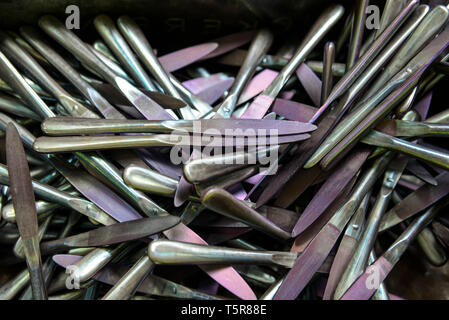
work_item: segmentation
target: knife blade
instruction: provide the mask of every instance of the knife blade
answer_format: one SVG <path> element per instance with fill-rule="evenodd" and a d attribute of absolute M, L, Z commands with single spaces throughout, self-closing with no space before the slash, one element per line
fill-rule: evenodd
<path fill-rule="evenodd" d="M 180 222 L 180 218 L 173 216 L 167 216 L 144 218 L 115 224 L 108 226 L 98 228 L 93 230 L 68 237 L 41 243 L 41 252 L 48 254 L 56 251 L 65 250 L 78 247 L 96 247 L 109 245 L 138 239 L 153 235 L 171 228 Z"/>
<path fill-rule="evenodd" d="M 37 300 L 47 300 L 46 286 L 43 279 L 41 257 L 39 246 L 37 214 L 36 214 L 34 193 L 29 172 L 29 169 L 25 154 L 24 148 L 17 130 L 14 125 L 8 124 L 6 132 L 6 156 L 9 167 L 8 173 L 10 181 L 10 191 L 16 214 L 16 220 L 23 243 L 27 265 L 31 281 L 33 297 Z"/>
<path fill-rule="evenodd" d="M 178 132 L 193 133 L 207 135 L 248 136 L 257 136 L 262 134 L 261 130 L 266 131 L 275 132 L 279 135 L 290 135 L 310 132 L 316 129 L 316 126 L 306 123 L 282 120 L 233 119 L 184 120 L 167 120 L 163 121 L 155 120 L 131 120 L 101 119 L 95 120 L 83 118 L 57 117 L 53 117 L 42 121 L 41 128 L 47 135 L 58 136 L 89 134 L 118 133 L 165 133 Z"/>

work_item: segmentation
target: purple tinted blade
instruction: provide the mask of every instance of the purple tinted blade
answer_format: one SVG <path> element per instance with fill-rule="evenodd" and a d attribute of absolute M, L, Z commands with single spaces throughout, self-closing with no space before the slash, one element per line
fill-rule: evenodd
<path fill-rule="evenodd" d="M 217 58 L 217 63 L 218 63 L 231 66 L 240 67 L 243 63 L 249 51 L 241 49 L 236 49 L 229 53 L 218 59 Z"/>
<path fill-rule="evenodd" d="M 139 149 L 135 152 L 140 156 L 136 157 L 132 151 L 118 150 L 111 150 L 109 153 L 113 159 L 119 163 L 123 168 L 125 168 L 130 165 L 134 165 L 146 168 L 147 165 L 160 173 L 178 180 L 182 173 L 182 169 L 178 166 L 174 165 L 170 160 L 168 155 L 163 154 L 156 148 L 149 148 L 145 149 Z"/>
<path fill-rule="evenodd" d="M 274 100 L 274 99 L 268 96 L 264 95 L 260 95 L 255 98 L 255 99 L 250 105 L 246 111 L 242 114 L 241 119 L 262 119 L 266 113 L 267 113 L 271 106 Z"/>
<path fill-rule="evenodd" d="M 309 186 L 313 184 L 320 175 L 322 171 L 318 166 L 316 166 L 309 169 L 302 169 L 298 170 L 292 178 L 286 183 L 284 187 L 280 189 L 280 192 L 275 202 L 275 205 L 284 208 L 288 207 L 290 204 L 304 192 L 306 191 Z M 259 198 L 257 202 L 261 204 L 266 202 L 263 197 L 265 190 Z M 282 174 L 283 170 L 280 171 Z"/>
<path fill-rule="evenodd" d="M 314 131 L 317 126 L 304 122 L 283 120 L 257 119 L 205 119 L 200 122 L 201 126 L 200 131 L 206 135 L 214 135 L 218 134 L 228 136 L 261 136 L 265 131 L 268 136 L 272 132 L 278 135 L 288 135 L 299 134 Z M 229 129 L 238 130 L 229 134 Z"/>
<path fill-rule="evenodd" d="M 51 158 L 51 160 L 57 170 L 83 195 L 116 220 L 120 222 L 125 221 L 140 219 L 141 217 L 138 212 L 114 192 L 105 185 L 82 169 L 71 167 L 69 167 L 55 158 Z"/>
<path fill-rule="evenodd" d="M 270 188 L 265 188 L 262 192 L 257 201 L 257 207 L 266 203 L 278 192 L 282 189 L 289 180 L 294 176 L 298 176 L 300 170 L 311 155 L 321 143 L 324 138 L 329 134 L 330 130 L 334 128 L 338 117 L 332 111 L 329 115 L 323 118 L 320 122 L 317 130 L 315 130 L 308 141 L 300 145 L 298 152 L 299 156 L 293 158 L 283 166 L 283 168 L 277 175 L 272 175 Z M 320 174 L 317 170 L 315 178 Z M 308 182 L 313 184 L 313 179 Z M 286 153 L 282 153 L 280 157 L 281 157 Z"/>
<path fill-rule="evenodd" d="M 253 291 L 234 268 L 225 266 L 201 265 L 199 267 L 210 275 L 213 279 L 219 283 L 225 288 L 238 297 L 245 300 L 253 300 L 257 299 Z M 207 245 L 205 241 L 184 224 L 181 223 L 173 228 L 164 232 L 168 239 L 178 241 L 198 244 Z"/>
<path fill-rule="evenodd" d="M 212 42 L 210 43 L 206 43 L 186 48 L 158 57 L 159 61 L 166 72 L 173 72 L 191 64 L 203 58 L 218 48 L 218 43 Z"/>
<path fill-rule="evenodd" d="M 187 181 L 187 179 L 183 176 L 185 175 L 181 175 L 175 194 L 174 199 L 174 205 L 177 207 L 181 206 L 187 200 L 189 196 L 193 191 L 193 184 Z M 188 160 L 192 160 L 197 158 L 200 156 L 200 152 L 197 148 L 193 148 L 193 150 Z"/>
<path fill-rule="evenodd" d="M 227 191 L 231 193 L 234 197 L 240 200 L 245 200 L 247 193 L 243 187 L 240 183 L 237 184 L 228 188 Z"/>
<path fill-rule="evenodd" d="M 277 117 L 276 113 L 272 112 L 271 112 L 267 114 L 263 117 L 263 119 L 268 120 L 276 120 L 276 115 Z"/>
<path fill-rule="evenodd" d="M 274 103 L 273 107 L 273 111 L 280 116 L 282 116 L 289 120 L 304 122 L 308 122 L 316 112 L 317 109 L 311 106 L 304 104 L 292 101 L 277 98 Z"/>
<path fill-rule="evenodd" d="M 146 119 L 151 120 L 172 120 L 173 118 L 168 112 L 152 99 L 124 79 L 116 76 L 115 83 L 120 89 L 120 90 L 126 97 Z"/>
<path fill-rule="evenodd" d="M 296 70 L 296 74 L 301 83 L 309 96 L 315 105 L 316 106 L 320 106 L 321 93 L 321 89 L 322 85 L 321 81 L 311 69 L 303 62 L 300 67 Z"/>
<path fill-rule="evenodd" d="M 431 92 L 430 92 L 425 96 L 418 102 L 414 105 L 413 109 L 419 114 L 422 121 L 424 121 L 427 117 L 431 102 L 433 93 Z"/>
<path fill-rule="evenodd" d="M 295 94 L 295 91 L 293 90 L 289 90 L 291 91 L 281 91 L 278 96 L 279 96 L 279 98 L 287 100 L 291 100 Z"/>
<path fill-rule="evenodd" d="M 225 79 L 199 92 L 197 95 L 200 99 L 206 102 L 211 105 L 215 103 L 232 85 L 234 81 L 234 80 L 233 76 L 229 78 Z"/>
<path fill-rule="evenodd" d="M 392 265 L 382 256 L 371 265 L 367 269 L 352 285 L 346 292 L 342 297 L 341 300 L 368 300 L 374 293 L 379 287 L 375 285 L 382 283 L 388 275 L 392 269 Z"/>
<path fill-rule="evenodd" d="M 341 231 L 331 224 L 328 223 L 311 242 L 310 244 L 298 259 L 293 267 L 288 273 L 285 279 L 275 295 L 274 300 L 295 300 L 324 262 L 338 239 Z"/>
<path fill-rule="evenodd" d="M 427 183 L 428 183 L 435 186 L 439 183 L 437 181 L 429 171 L 424 167 L 415 159 L 409 159 L 407 166 L 407 170 L 408 170 L 416 176 Z"/>
<path fill-rule="evenodd" d="M 447 171 L 436 177 L 438 185 L 436 186 L 425 184 L 402 200 L 402 201 L 385 214 L 380 226 L 379 231 L 382 231 L 393 226 L 423 210 L 449 194 L 449 172 Z"/>
<path fill-rule="evenodd" d="M 67 254 L 56 254 L 58 255 L 53 255 L 53 257 L 52 258 L 55 263 L 64 268 L 66 268 L 71 265 L 73 265 L 83 258 L 82 257 L 82 256 Z"/>
<path fill-rule="evenodd" d="M 246 102 L 251 99 L 255 97 L 265 90 L 277 76 L 278 72 L 267 69 L 265 69 L 252 78 L 247 85 L 240 96 L 237 104 L 239 105 Z"/>
<path fill-rule="evenodd" d="M 254 185 L 255 184 L 265 175 L 266 171 L 262 171 L 251 177 L 245 180 L 244 182 L 250 184 Z"/>
<path fill-rule="evenodd" d="M 228 77 L 220 73 L 216 73 L 218 74 L 214 74 L 207 77 L 201 77 L 192 79 L 182 82 L 183 86 L 185 87 L 195 95 L 211 86 L 212 86 L 228 78 Z"/>
<path fill-rule="evenodd" d="M 117 104 L 116 107 L 125 113 L 130 116 L 134 119 L 145 119 L 145 118 L 135 107 L 127 105 L 123 105 Z"/>
<path fill-rule="evenodd" d="M 202 60 L 209 59 L 223 54 L 233 50 L 247 43 L 252 39 L 255 34 L 255 31 L 246 31 L 242 32 L 236 33 L 222 37 L 212 40 L 212 42 L 218 43 L 218 48 L 213 51 L 209 54 L 205 56 Z"/>
<path fill-rule="evenodd" d="M 333 296 L 335 290 L 342 275 L 348 264 L 357 245 L 357 240 L 350 236 L 344 235 L 339 246 L 338 250 L 333 262 L 329 273 L 329 277 L 327 282 L 323 296 L 323 300 L 331 300 Z"/>
<path fill-rule="evenodd" d="M 332 174 L 321 187 L 304 211 L 297 223 L 291 235 L 295 237 L 307 228 L 318 218 L 337 197 L 359 170 L 370 154 L 369 150 L 364 152 L 357 152 L 350 155 L 346 161 L 342 161 L 335 169 Z"/>
<path fill-rule="evenodd" d="M 199 286 L 198 284 L 197 290 L 204 292 L 211 295 L 216 295 L 219 288 L 219 284 L 210 278 L 204 278 L 199 281 Z"/>
<path fill-rule="evenodd" d="M 331 205 L 308 229 L 296 238 L 291 248 L 290 252 L 302 252 L 306 249 L 309 244 L 332 217 L 341 206 L 345 203 L 348 196 L 357 179 L 353 178 L 351 182 L 348 185 L 338 197 Z"/>

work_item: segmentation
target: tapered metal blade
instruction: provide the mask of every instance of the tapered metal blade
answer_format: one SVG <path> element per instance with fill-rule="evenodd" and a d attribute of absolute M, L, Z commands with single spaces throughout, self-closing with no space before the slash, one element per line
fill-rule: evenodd
<path fill-rule="evenodd" d="M 16 127 L 11 123 L 9 123 L 6 132 L 6 156 L 9 174 L 10 186 L 10 191 L 16 215 L 16 219 L 20 234 L 23 239 L 27 239 L 37 237 L 38 233 L 38 226 L 34 192 L 33 188 L 27 160 L 22 142 Z"/>
<path fill-rule="evenodd" d="M 406 169 L 413 173 L 416 176 L 427 183 L 435 186 L 439 183 L 437 181 L 429 171 L 415 159 L 409 159 Z"/>
<path fill-rule="evenodd" d="M 89 247 L 104 246 L 129 241 L 143 238 L 166 230 L 181 222 L 179 217 L 168 215 L 170 216 L 165 216 L 146 218 L 119 223 L 104 227 L 101 227 L 90 231 L 65 238 L 56 240 L 41 244 L 42 249 L 56 242 L 59 243 L 63 243 L 71 247 Z"/>
<path fill-rule="evenodd" d="M 82 169 L 71 166 L 67 164 L 55 157 L 52 157 L 50 162 L 79 192 L 107 213 L 113 218 L 119 222 L 137 219 L 141 218 L 140 214 L 131 206 L 113 191 L 97 179 Z"/>
<path fill-rule="evenodd" d="M 260 94 L 255 98 L 246 111 L 242 114 L 240 118 L 243 119 L 262 119 L 268 111 L 273 103 L 274 99 L 266 95 Z"/>
<path fill-rule="evenodd" d="M 311 106 L 293 101 L 277 98 L 273 105 L 273 112 L 280 116 L 284 117 L 289 120 L 305 122 L 309 122 L 309 121 L 313 116 L 316 113 L 317 109 Z"/>
<path fill-rule="evenodd" d="M 276 78 L 279 73 L 268 69 L 265 69 L 252 78 L 247 85 L 240 96 L 237 105 L 242 104 L 255 97 L 265 90 L 272 82 Z"/>
<path fill-rule="evenodd" d="M 217 49 L 219 43 L 213 42 L 209 42 L 211 43 L 206 43 L 189 47 L 158 57 L 159 61 L 166 72 L 174 72 L 199 60 L 212 52 Z"/>
<path fill-rule="evenodd" d="M 313 71 L 303 62 L 297 70 L 296 69 L 296 74 L 298 78 L 303 86 L 305 90 L 313 102 L 316 107 L 320 106 L 321 93 L 321 89 L 322 85 L 321 81 Z"/>
<path fill-rule="evenodd" d="M 238 200 L 225 190 L 218 188 L 211 188 L 202 194 L 202 202 L 204 206 L 227 217 L 240 221 L 249 225 L 260 231 L 281 239 L 289 239 L 291 235 L 279 227 L 253 209 L 248 206 L 244 203 Z"/>
<path fill-rule="evenodd" d="M 231 87 L 234 81 L 234 77 L 230 77 L 212 85 L 205 89 L 197 93 L 198 98 L 199 98 L 211 105 L 215 103 L 218 99 L 224 95 L 227 90 Z"/>
<path fill-rule="evenodd" d="M 332 174 L 321 187 L 314 197 L 310 202 L 299 219 L 292 233 L 293 236 L 296 236 L 302 232 L 312 224 L 327 208 L 336 198 L 355 175 L 364 163 L 370 154 L 369 150 L 364 152 L 357 152 L 352 155 L 345 161 L 344 161 L 336 168 Z"/>
<path fill-rule="evenodd" d="M 341 241 L 330 271 L 328 280 L 326 286 L 325 292 L 323 296 L 323 300 L 331 300 L 335 291 L 335 289 L 344 271 L 348 264 L 357 245 L 357 239 L 351 236 L 344 235 Z"/>
<path fill-rule="evenodd" d="M 209 87 L 219 83 L 224 80 L 229 78 L 229 77 L 222 73 L 218 73 L 208 76 L 195 78 L 188 80 L 182 82 L 183 86 L 193 93 L 193 94 L 197 94 L 202 91 L 208 88 Z"/>
<path fill-rule="evenodd" d="M 111 103 L 115 105 L 120 105 L 129 106 L 129 102 L 123 94 L 111 85 L 107 83 L 92 83 L 91 85 L 104 97 Z M 147 95 L 156 102 L 165 108 L 172 109 L 178 109 L 186 106 L 186 103 L 176 98 L 158 92 L 154 92 L 144 89 L 140 90 Z"/>
<path fill-rule="evenodd" d="M 335 244 L 340 234 L 340 230 L 331 224 L 329 222 L 312 241 L 304 252 L 303 252 L 287 275 L 286 278 L 275 295 L 273 300 L 292 300 L 296 298 L 310 281 L 319 268 L 324 262 Z"/>
<path fill-rule="evenodd" d="M 424 185 L 414 192 L 410 194 L 398 204 L 385 214 L 380 224 L 379 231 L 385 230 L 395 225 L 421 211 L 425 209 L 448 194 L 449 194 L 449 172 L 446 171 L 436 177 L 437 186 L 426 184 Z"/>
<path fill-rule="evenodd" d="M 432 100 L 433 93 L 431 92 L 427 93 L 422 99 L 415 104 L 413 108 L 419 115 L 421 120 L 423 121 L 427 118 L 428 112 L 429 111 Z"/>
<path fill-rule="evenodd" d="M 222 64 L 231 66 L 240 67 L 243 63 L 249 51 L 240 49 L 237 49 L 233 51 L 220 58 L 217 62 L 218 62 Z"/>
<path fill-rule="evenodd" d="M 345 204 L 346 200 L 350 193 L 357 179 L 354 177 L 351 181 L 337 198 L 313 224 L 301 234 L 296 238 L 291 248 L 291 251 L 299 252 L 303 252 L 320 231 L 329 221 L 336 212 Z"/>
<path fill-rule="evenodd" d="M 233 50 L 251 41 L 256 31 L 245 31 L 243 32 L 236 33 L 215 39 L 210 42 L 218 43 L 218 48 L 213 51 L 209 54 L 205 56 L 202 60 L 209 59 L 223 54 Z"/>
<path fill-rule="evenodd" d="M 145 133 L 178 132 L 195 133 L 213 136 L 217 135 L 234 136 L 246 136 L 279 135 L 292 135 L 310 132 L 316 129 L 316 126 L 308 123 L 294 121 L 280 120 L 236 119 L 219 119 L 197 120 L 169 120 L 165 121 L 151 120 L 142 121 L 138 120 L 96 119 L 77 118 L 65 117 L 55 117 L 46 119 L 42 124 L 41 127 L 44 132 L 49 135 L 58 136 L 88 134 L 119 133 Z"/>
<path fill-rule="evenodd" d="M 382 255 L 370 266 L 367 269 L 352 285 L 346 292 L 342 297 L 341 300 L 368 300 L 374 293 L 377 289 L 377 287 L 373 285 L 370 280 L 373 276 L 375 271 L 377 279 L 376 278 L 377 283 L 382 283 L 390 272 L 393 267 Z"/>
<path fill-rule="evenodd" d="M 126 97 L 138 110 L 146 119 L 157 120 L 164 120 L 173 119 L 173 117 L 166 111 L 156 102 L 146 95 L 146 94 L 139 90 L 124 79 L 117 76 L 115 80 L 116 85 L 120 90 Z"/>

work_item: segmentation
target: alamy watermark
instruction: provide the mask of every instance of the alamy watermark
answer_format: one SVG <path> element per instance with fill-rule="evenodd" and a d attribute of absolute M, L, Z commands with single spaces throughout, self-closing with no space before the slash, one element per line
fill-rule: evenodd
<path fill-rule="evenodd" d="M 78 272 L 78 267 L 75 265 L 70 265 L 66 267 L 66 269 L 65 273 L 68 274 L 65 284 L 67 289 L 71 290 L 74 289 L 80 289 L 80 278 Z"/>
<path fill-rule="evenodd" d="M 65 13 L 70 15 L 66 18 L 65 23 L 65 25 L 67 29 L 71 30 L 72 29 L 80 29 L 80 10 L 78 6 L 76 5 L 70 5 L 66 7 Z"/>
<path fill-rule="evenodd" d="M 378 6 L 374 5 L 369 5 L 366 9 L 365 14 L 366 12 L 366 19 L 365 24 L 367 29 L 370 30 L 376 29 L 376 30 L 380 29 L 380 9 Z"/>
<path fill-rule="evenodd" d="M 259 164 L 260 171 L 263 171 L 269 167 L 273 169 L 268 174 L 275 174 L 277 170 L 276 166 L 278 158 L 279 133 L 278 129 L 231 128 L 221 129 L 208 127 L 204 131 L 201 126 L 201 121 L 193 121 L 193 131 L 181 130 L 175 130 L 170 135 L 170 143 L 174 145 L 171 149 L 170 154 L 170 160 L 174 165 L 184 164 L 193 159 L 185 156 L 190 154 L 192 148 L 195 160 L 201 159 L 211 164 L 223 165 L 244 164 L 252 165 Z"/>
<path fill-rule="evenodd" d="M 367 279 L 366 277 L 365 285 L 367 289 L 371 290 L 375 290 L 379 289 L 381 283 L 380 278 L 380 268 L 374 265 L 369 265 L 365 271 L 368 275 Z"/>

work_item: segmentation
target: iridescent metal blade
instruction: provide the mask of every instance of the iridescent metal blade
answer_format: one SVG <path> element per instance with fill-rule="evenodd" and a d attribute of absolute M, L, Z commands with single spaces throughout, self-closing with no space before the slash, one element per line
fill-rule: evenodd
<path fill-rule="evenodd" d="M 257 74 L 251 79 L 239 98 L 237 105 L 243 104 L 244 103 L 255 97 L 267 88 L 278 75 L 279 73 L 275 71 L 269 69 L 265 69 Z"/>
<path fill-rule="evenodd" d="M 109 101 L 115 105 L 129 106 L 130 104 L 126 97 L 112 85 L 107 83 L 92 83 L 91 86 L 97 90 L 102 96 L 106 97 Z M 186 106 L 186 103 L 181 100 L 174 97 L 163 94 L 158 92 L 145 90 L 143 88 L 141 91 L 149 97 L 158 103 L 165 108 L 174 109 L 178 109 Z"/>
<path fill-rule="evenodd" d="M 365 222 L 365 216 L 371 195 L 370 191 L 365 197 L 354 215 L 348 225 L 340 243 L 329 273 L 329 276 L 323 296 L 323 300 L 329 300 L 333 299 L 334 293 L 340 279 L 349 261 L 350 261 L 364 228 Z"/>
<path fill-rule="evenodd" d="M 447 195 L 449 192 L 449 172 L 444 172 L 436 177 L 437 186 L 426 184 L 421 187 L 416 191 L 412 193 L 405 198 L 398 204 L 385 214 L 380 224 L 379 231 L 383 231 L 401 222 L 426 208 Z"/>
<path fill-rule="evenodd" d="M 195 78 L 187 80 L 182 82 L 183 86 L 189 90 L 194 94 L 197 94 L 211 86 L 215 85 L 228 78 L 225 74 L 221 73 L 216 73 L 218 74 L 213 74 L 209 76 Z"/>
<path fill-rule="evenodd" d="M 331 204 L 350 181 L 365 162 L 371 152 L 356 153 L 341 164 L 325 182 L 310 202 L 299 219 L 292 233 L 295 236 L 301 233 L 313 223 L 327 208 Z M 282 203 L 285 207 L 290 201 L 286 203 Z M 286 186 L 287 190 L 290 187 Z"/>
<path fill-rule="evenodd" d="M 297 70 L 296 69 L 296 74 L 299 80 L 303 86 L 309 96 L 313 102 L 315 106 L 320 106 L 321 94 L 321 85 L 322 87 L 321 81 L 311 69 L 303 62 Z"/>
<path fill-rule="evenodd" d="M 88 134 L 119 133 L 183 133 L 181 132 L 209 135 L 242 136 L 255 136 L 262 135 L 264 131 L 266 134 L 289 135 L 305 133 L 315 130 L 316 126 L 306 123 L 293 121 L 279 120 L 226 119 L 192 120 L 155 121 L 147 120 L 126 120 L 104 119 L 93 120 L 92 119 L 63 117 L 54 117 L 45 120 L 40 127 L 47 135 L 58 136 Z"/>
<path fill-rule="evenodd" d="M 349 199 L 335 214 L 331 219 L 321 230 L 298 259 L 294 266 L 287 275 L 286 279 L 279 289 L 274 298 L 276 300 L 295 299 L 309 282 L 315 273 L 325 260 L 338 239 L 344 227 L 349 221 L 359 206 L 365 196 L 385 169 L 392 157 L 391 153 L 384 155 L 376 160 L 367 170 L 357 183 L 353 190 Z"/>
<path fill-rule="evenodd" d="M 413 173 L 413 174 L 427 183 L 431 184 L 436 186 L 438 183 L 432 174 L 422 165 L 415 159 L 410 159 L 407 166 L 407 170 L 408 170 Z"/>
<path fill-rule="evenodd" d="M 143 238 L 166 230 L 173 227 L 180 222 L 180 218 L 170 215 L 168 216 L 154 217 L 141 219 L 118 223 L 108 226 L 98 228 L 93 230 L 68 237 L 41 243 L 41 251 L 47 253 L 56 250 L 62 250 L 79 247 L 93 247 L 104 246 L 129 241 Z"/>
<path fill-rule="evenodd" d="M 221 97 L 225 94 L 225 93 L 232 85 L 235 79 L 232 77 L 230 77 L 210 86 L 205 89 L 202 90 L 197 93 L 197 96 L 204 101 L 212 105 L 213 104 Z"/>
<path fill-rule="evenodd" d="M 23 243 L 28 269 L 30 274 L 33 296 L 37 300 L 47 300 L 46 286 L 43 279 L 41 259 L 38 236 L 38 226 L 33 187 L 23 145 L 16 127 L 9 122 L 6 132 L 6 153 L 7 163 L 9 167 L 10 191 L 16 214 L 16 219 L 20 234 Z"/>
<path fill-rule="evenodd" d="M 214 52 L 219 46 L 219 44 L 215 42 L 210 42 L 181 49 L 158 57 L 158 59 L 161 64 L 166 72 L 172 72 L 176 71 L 193 63 L 203 58 L 206 58 L 208 54 Z"/>
<path fill-rule="evenodd" d="M 315 113 L 317 109 L 311 106 L 293 101 L 277 98 L 274 103 L 273 107 L 273 111 L 278 115 L 290 120 L 305 122 L 309 122 L 309 121 Z"/>
<path fill-rule="evenodd" d="M 236 33 L 219 38 L 210 41 L 218 44 L 218 48 L 210 53 L 203 57 L 202 60 L 209 59 L 221 55 L 239 47 L 247 43 L 252 39 L 254 35 L 254 31 L 245 31 Z"/>
<path fill-rule="evenodd" d="M 246 300 L 252 300 L 256 299 L 254 292 L 237 272 L 236 270 L 231 267 L 219 266 L 209 266 L 203 265 L 199 267 L 206 272 L 216 281 L 236 296 Z M 168 239 L 185 242 L 207 245 L 205 241 L 190 229 L 182 223 L 180 223 L 175 227 L 164 232 Z"/>
<path fill-rule="evenodd" d="M 91 151 L 134 148 L 175 146 L 180 147 L 202 146 L 217 147 L 233 147 L 237 146 L 242 147 L 248 146 L 255 147 L 260 146 L 261 142 L 259 136 L 249 137 L 234 137 L 206 136 L 196 137 L 183 134 L 161 134 L 143 135 L 101 136 L 79 136 L 57 137 L 50 137 L 44 136 L 37 138 L 33 145 L 34 150 L 40 153 L 53 153 L 68 152 Z M 294 134 L 296 135 L 272 136 L 263 135 L 263 146 L 276 145 L 292 143 L 308 139 L 311 136 L 307 134 Z"/>
<path fill-rule="evenodd" d="M 378 289 L 378 285 L 371 285 L 373 284 L 370 279 L 375 271 L 376 275 L 376 284 L 379 284 L 383 282 L 400 259 L 411 243 L 438 213 L 443 208 L 448 204 L 449 197 L 445 199 L 427 210 L 419 217 L 414 220 L 395 241 L 384 254 L 373 263 L 366 270 L 345 293 L 340 300 L 368 300 L 374 293 Z"/>

